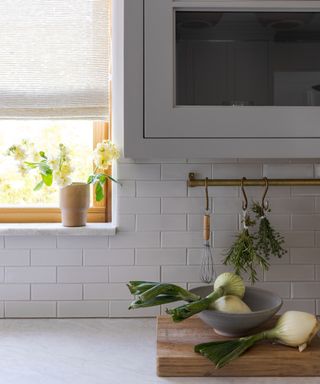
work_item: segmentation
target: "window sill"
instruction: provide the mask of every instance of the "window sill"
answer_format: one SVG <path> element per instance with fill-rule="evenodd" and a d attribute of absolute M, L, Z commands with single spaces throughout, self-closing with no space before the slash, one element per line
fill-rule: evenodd
<path fill-rule="evenodd" d="M 9 235 L 14 236 L 18 235 L 27 236 L 35 236 L 39 235 L 44 236 L 48 235 L 59 236 L 114 236 L 116 233 L 116 226 L 112 223 L 89 223 L 84 227 L 63 227 L 61 223 L 34 223 L 6 224 L 2 223 L 0 226 L 0 236 L 7 236 Z"/>

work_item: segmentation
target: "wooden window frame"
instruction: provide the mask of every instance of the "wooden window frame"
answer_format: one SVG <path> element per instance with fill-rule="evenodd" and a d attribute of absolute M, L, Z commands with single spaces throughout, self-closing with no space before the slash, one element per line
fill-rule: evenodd
<path fill-rule="evenodd" d="M 0 223 L 57 223 L 61 222 L 60 208 L 35 208 L 31 207 L 25 208 L 0 208 Z M 110 180 L 108 180 L 105 185 L 105 199 L 101 202 L 96 202 L 94 199 L 93 206 L 89 208 L 88 215 L 88 222 L 112 222 L 112 185 Z M 93 123 L 93 148 L 95 148 L 96 144 L 105 139 L 111 139 L 111 134 L 110 123 L 98 121 Z M 112 170 L 110 166 L 107 173 L 111 175 Z M 91 192 L 93 191 L 93 187 L 91 187 Z"/>

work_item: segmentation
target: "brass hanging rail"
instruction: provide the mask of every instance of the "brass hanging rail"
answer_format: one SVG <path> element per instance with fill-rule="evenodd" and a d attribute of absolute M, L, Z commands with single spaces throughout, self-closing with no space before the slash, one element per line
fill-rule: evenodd
<path fill-rule="evenodd" d="M 268 179 L 268 185 L 271 186 L 320 186 L 320 179 L 302 179 Z M 208 186 L 242 186 L 242 179 L 207 179 Z M 196 179 L 194 173 L 189 173 L 189 177 L 188 184 L 189 187 L 204 187 L 206 180 L 204 179 Z M 247 179 L 243 180 L 243 186 L 265 186 L 265 179 L 261 178 L 262 179 Z"/>

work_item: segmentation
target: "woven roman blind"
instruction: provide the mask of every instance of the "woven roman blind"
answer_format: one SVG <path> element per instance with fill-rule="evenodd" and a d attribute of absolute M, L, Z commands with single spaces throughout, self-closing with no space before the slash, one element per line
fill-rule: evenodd
<path fill-rule="evenodd" d="M 111 55 L 110 50 L 110 0 L 0 0 L 0 118 L 70 118 L 107 119 L 109 114 L 109 88 Z"/>

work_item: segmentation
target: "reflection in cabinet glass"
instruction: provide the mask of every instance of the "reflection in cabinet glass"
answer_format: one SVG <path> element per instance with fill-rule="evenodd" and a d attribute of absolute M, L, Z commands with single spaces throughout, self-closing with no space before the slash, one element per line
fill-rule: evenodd
<path fill-rule="evenodd" d="M 243 12 L 181 11 L 177 10 L 175 14 L 176 24 L 176 105 L 204 105 L 263 106 L 320 106 L 320 12 Z"/>

